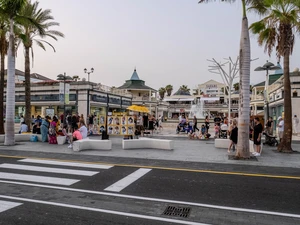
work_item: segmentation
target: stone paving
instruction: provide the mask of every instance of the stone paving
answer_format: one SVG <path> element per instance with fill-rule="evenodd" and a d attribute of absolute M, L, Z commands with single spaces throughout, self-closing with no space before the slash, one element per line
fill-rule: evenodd
<path fill-rule="evenodd" d="M 110 151 L 88 150 L 80 152 L 73 152 L 73 150 L 67 148 L 68 144 L 62 145 L 51 145 L 47 143 L 37 142 L 26 142 L 18 143 L 14 146 L 7 146 L 1 145 L 0 148 L 2 152 L 14 150 L 20 151 L 51 153 L 58 153 L 78 155 L 93 155 L 101 159 L 101 156 L 146 159 L 168 160 L 189 162 L 202 162 L 217 163 L 232 164 L 255 165 L 264 166 L 287 167 L 300 168 L 300 154 L 295 153 L 291 154 L 277 153 L 276 147 L 264 146 L 263 149 L 263 154 L 254 161 L 236 160 L 228 160 L 228 156 L 227 149 L 218 149 L 214 147 L 214 141 L 213 137 L 208 140 L 189 140 L 186 134 L 175 134 L 174 128 L 165 128 L 159 132 L 154 130 L 153 135 L 147 135 L 151 138 L 160 138 L 173 140 L 175 148 L 172 151 L 152 149 L 122 150 L 122 137 L 116 137 L 110 136 L 110 140 L 112 140 L 112 150 Z M 298 150 L 300 153 L 300 142 L 295 140 L 292 145 L 294 150 Z M 90 139 L 99 139 L 102 137 L 96 136 L 91 136 Z"/>

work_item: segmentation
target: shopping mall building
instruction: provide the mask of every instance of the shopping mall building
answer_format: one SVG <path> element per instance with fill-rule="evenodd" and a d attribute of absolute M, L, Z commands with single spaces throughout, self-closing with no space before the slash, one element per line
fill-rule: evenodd
<path fill-rule="evenodd" d="M 84 79 L 81 81 L 66 81 L 65 86 L 65 94 L 69 96 L 65 101 L 62 95 L 64 93 L 62 89 L 64 86 L 63 82 L 58 82 L 60 81 L 50 79 L 41 75 L 35 73 L 31 75 L 31 114 L 35 116 L 40 115 L 43 117 L 49 114 L 60 115 L 64 113 L 64 104 L 65 106 L 66 113 L 76 113 L 83 114 L 85 119 L 89 114 L 106 115 L 107 112 L 117 111 L 125 111 L 126 108 L 131 105 L 133 99 L 129 96 L 123 96 L 110 93 L 107 87 L 103 85 L 85 81 Z M 23 71 L 16 70 L 16 74 L 15 78 L 16 82 L 15 97 L 16 106 L 15 110 L 15 114 L 17 118 L 25 114 L 25 98 L 24 75 Z"/>

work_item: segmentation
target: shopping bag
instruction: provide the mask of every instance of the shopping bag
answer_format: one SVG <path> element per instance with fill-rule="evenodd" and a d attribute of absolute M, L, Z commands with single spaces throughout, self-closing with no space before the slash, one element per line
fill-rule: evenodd
<path fill-rule="evenodd" d="M 37 142 L 38 140 L 38 139 L 37 135 L 33 135 L 30 137 L 30 141 L 33 142 Z"/>
<path fill-rule="evenodd" d="M 253 153 L 254 151 L 254 142 L 251 140 L 249 140 L 249 149 L 250 153 Z"/>

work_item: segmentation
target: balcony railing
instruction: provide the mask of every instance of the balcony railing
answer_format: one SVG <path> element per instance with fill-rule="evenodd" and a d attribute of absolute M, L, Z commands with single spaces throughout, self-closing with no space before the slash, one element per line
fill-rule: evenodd
<path fill-rule="evenodd" d="M 253 95 L 252 94 L 251 99 L 252 101 L 263 100 L 264 100 L 264 97 L 261 95 L 255 95 L 257 96 Z"/>
<path fill-rule="evenodd" d="M 132 101 L 142 101 L 140 102 L 145 101 L 157 102 L 157 99 L 155 97 L 151 97 L 150 100 L 148 96 L 146 97 L 147 96 L 143 97 L 136 96 L 132 98 Z"/>

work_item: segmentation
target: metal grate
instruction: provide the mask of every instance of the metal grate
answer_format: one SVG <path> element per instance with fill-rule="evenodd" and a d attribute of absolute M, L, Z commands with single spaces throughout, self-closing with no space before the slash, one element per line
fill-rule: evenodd
<path fill-rule="evenodd" d="M 163 215 L 165 215 L 181 217 L 187 218 L 189 216 L 191 209 L 192 208 L 186 207 L 182 207 L 168 206 L 163 213 Z"/>

